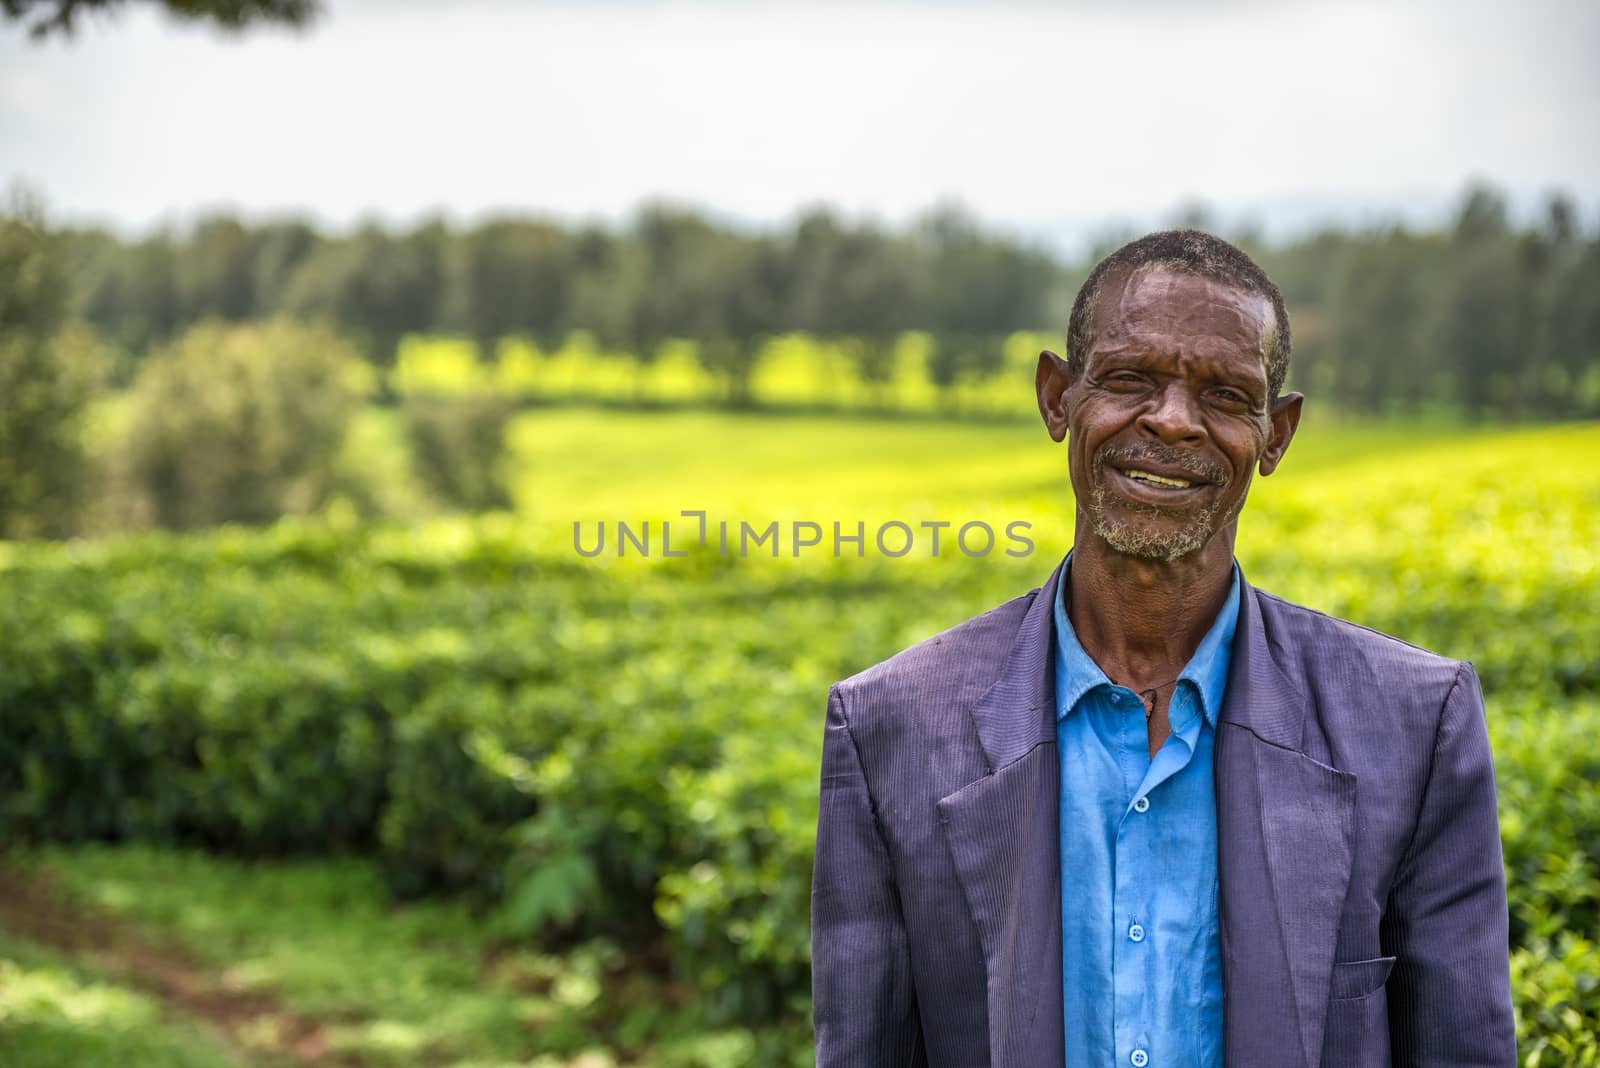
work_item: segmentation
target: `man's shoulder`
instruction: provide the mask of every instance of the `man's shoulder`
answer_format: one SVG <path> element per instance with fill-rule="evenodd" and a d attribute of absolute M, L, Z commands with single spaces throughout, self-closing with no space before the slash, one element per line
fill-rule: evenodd
<path fill-rule="evenodd" d="M 1305 674 L 1335 673 L 1348 679 L 1360 677 L 1386 688 L 1433 690 L 1450 687 L 1463 669 L 1464 663 L 1382 631 L 1299 604 L 1263 590 L 1253 588 L 1267 640 L 1279 664 L 1299 666 Z"/>
<path fill-rule="evenodd" d="M 850 711 L 864 713 L 873 708 L 914 706 L 933 700 L 962 703 L 974 701 L 1001 675 L 1022 619 L 1042 589 L 1037 587 L 920 641 L 834 684 Z"/>

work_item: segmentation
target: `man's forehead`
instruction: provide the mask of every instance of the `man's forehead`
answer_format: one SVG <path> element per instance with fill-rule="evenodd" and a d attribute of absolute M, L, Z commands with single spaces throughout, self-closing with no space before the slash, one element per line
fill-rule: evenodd
<path fill-rule="evenodd" d="M 1147 333 L 1171 334 L 1209 338 L 1266 355 L 1275 337 L 1272 305 L 1266 296 L 1217 279 L 1164 265 L 1151 265 L 1122 273 L 1120 277 L 1109 278 L 1102 288 L 1094 308 L 1093 335 L 1100 342 Z"/>

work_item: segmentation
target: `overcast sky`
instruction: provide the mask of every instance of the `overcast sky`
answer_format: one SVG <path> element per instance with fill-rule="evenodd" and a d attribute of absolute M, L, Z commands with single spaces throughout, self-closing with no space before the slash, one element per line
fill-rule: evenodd
<path fill-rule="evenodd" d="M 15 25 L 0 27 L 0 181 L 21 178 L 43 191 L 54 215 L 139 229 L 227 206 L 255 215 L 296 211 L 341 228 L 367 215 L 405 223 L 437 210 L 464 221 L 501 209 L 617 219 L 651 196 L 688 201 L 753 224 L 778 223 L 816 201 L 898 222 L 942 199 L 960 199 L 987 220 L 1063 246 L 1117 226 L 1161 221 L 1186 201 L 1205 200 L 1226 221 L 1248 216 L 1280 234 L 1322 219 L 1437 218 L 1473 176 L 1496 182 L 1527 207 L 1553 186 L 1574 193 L 1591 221 L 1600 205 L 1600 8 L 1591 0 L 1413 4 L 1188 3 L 773 3 L 620 1 L 432 3 L 329 0 L 327 15 L 302 36 L 268 29 L 235 40 L 138 10 L 89 24 L 74 40 L 32 44 Z"/>

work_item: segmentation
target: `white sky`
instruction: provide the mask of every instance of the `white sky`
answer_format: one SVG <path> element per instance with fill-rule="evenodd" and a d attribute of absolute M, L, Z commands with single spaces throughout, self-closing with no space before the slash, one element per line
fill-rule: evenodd
<path fill-rule="evenodd" d="M 0 27 L 0 184 L 21 177 L 43 191 L 54 215 L 139 229 L 226 205 L 254 215 L 296 211 L 340 227 L 368 215 L 405 223 L 436 210 L 466 221 L 498 208 L 617 220 L 647 198 L 666 195 L 754 223 L 774 223 L 817 201 L 899 222 L 942 198 L 959 198 L 986 220 L 1065 246 L 1114 226 L 1159 221 L 1185 201 L 1205 200 L 1228 221 L 1250 216 L 1280 234 L 1322 219 L 1438 218 L 1471 176 L 1494 180 L 1527 206 L 1553 186 L 1575 193 L 1589 218 L 1600 204 L 1600 8 L 1593 0 L 1525 0 L 1519 3 L 1284 3 L 1072 2 L 772 3 L 702 0 L 430 3 L 330 0 L 328 13 L 303 36 L 268 29 L 235 40 L 138 10 L 88 25 L 74 40 L 31 43 L 16 25 Z"/>

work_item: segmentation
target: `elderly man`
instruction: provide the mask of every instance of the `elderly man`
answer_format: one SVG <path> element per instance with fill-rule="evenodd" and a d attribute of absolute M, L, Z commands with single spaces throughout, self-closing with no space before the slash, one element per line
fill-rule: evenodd
<path fill-rule="evenodd" d="M 1271 475 L 1292 442 L 1304 398 L 1282 391 L 1291 342 L 1281 294 L 1245 253 L 1202 232 L 1154 233 L 1119 249 L 1095 268 L 1072 308 L 1066 359 L 1042 352 L 1035 385 L 1050 437 L 1065 442 L 1076 503 L 1075 546 L 1042 586 L 832 686 L 828 696 L 812 911 L 815 1022 L 819 1068 L 995 1068 L 1451 1066 L 1516 1064 L 1507 949 L 1507 911 L 1491 757 L 1479 684 L 1471 666 L 1275 598 L 1248 585 L 1233 557 L 1237 521 L 1254 474 Z"/>

